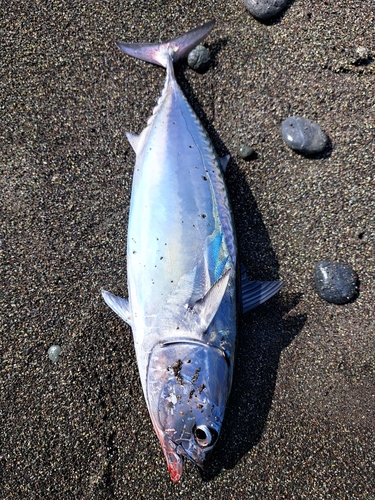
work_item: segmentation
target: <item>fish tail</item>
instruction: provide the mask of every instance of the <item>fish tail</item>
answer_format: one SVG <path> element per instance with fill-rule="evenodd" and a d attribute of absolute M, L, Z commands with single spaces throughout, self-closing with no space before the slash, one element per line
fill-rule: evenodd
<path fill-rule="evenodd" d="M 160 43 L 130 43 L 116 42 L 117 46 L 125 53 L 136 58 L 162 66 L 166 68 L 169 62 L 174 62 L 188 55 L 193 48 L 205 39 L 214 26 L 216 20 L 211 21 L 180 36 L 172 40 Z"/>

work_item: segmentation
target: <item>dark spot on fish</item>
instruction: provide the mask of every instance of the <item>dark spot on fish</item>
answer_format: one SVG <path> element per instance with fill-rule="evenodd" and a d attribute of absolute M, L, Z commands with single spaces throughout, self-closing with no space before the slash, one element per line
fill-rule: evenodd
<path fill-rule="evenodd" d="M 156 240 L 159 241 L 159 239 L 160 238 L 156 237 Z"/>
<path fill-rule="evenodd" d="M 195 166 L 196 169 L 199 169 L 199 166 Z"/>
<path fill-rule="evenodd" d="M 206 214 L 202 214 L 201 216 L 202 218 L 206 218 Z"/>
<path fill-rule="evenodd" d="M 199 372 L 202 370 L 200 369 L 202 368 L 198 367 L 195 372 L 194 376 L 192 378 L 192 382 L 194 383 L 198 380 L 199 374 Z"/>
<path fill-rule="evenodd" d="M 203 408 L 203 405 L 201 404 L 197 404 L 197 409 L 199 409 Z"/>
<path fill-rule="evenodd" d="M 171 283 L 173 283 L 173 280 L 171 280 Z"/>
<path fill-rule="evenodd" d="M 189 359 L 185 361 L 187 362 L 185 363 L 190 363 L 192 361 Z"/>
<path fill-rule="evenodd" d="M 200 394 L 201 394 L 205 387 L 205 384 L 202 383 L 198 388 L 199 395 Z"/>
<path fill-rule="evenodd" d="M 136 254 L 136 252 L 137 251 L 133 250 L 133 254 Z"/>
<path fill-rule="evenodd" d="M 203 180 L 207 181 L 207 177 L 206 176 L 202 176 Z"/>
<path fill-rule="evenodd" d="M 194 389 L 192 389 L 189 394 L 189 399 L 191 399 L 194 394 Z"/>
<path fill-rule="evenodd" d="M 173 371 L 174 375 L 179 383 L 182 384 L 182 377 L 180 373 L 181 372 L 182 364 L 183 364 L 181 360 L 180 359 L 176 361 L 171 367 Z"/>
<path fill-rule="evenodd" d="M 180 327 L 178 326 L 177 325 L 176 330 L 179 330 Z"/>
<path fill-rule="evenodd" d="M 190 144 L 189 148 L 193 148 L 192 144 L 191 146 Z"/>
<path fill-rule="evenodd" d="M 163 260 L 163 257 L 161 255 L 160 260 Z"/>

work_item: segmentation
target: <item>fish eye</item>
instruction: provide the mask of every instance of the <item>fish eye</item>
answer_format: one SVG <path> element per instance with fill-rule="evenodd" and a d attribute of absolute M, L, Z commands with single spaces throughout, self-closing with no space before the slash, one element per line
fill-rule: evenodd
<path fill-rule="evenodd" d="M 210 429 L 205 425 L 200 425 L 198 426 L 194 426 L 193 432 L 196 441 L 199 446 L 204 447 L 212 446 L 216 440 L 218 436 L 218 432 L 214 429 Z"/>

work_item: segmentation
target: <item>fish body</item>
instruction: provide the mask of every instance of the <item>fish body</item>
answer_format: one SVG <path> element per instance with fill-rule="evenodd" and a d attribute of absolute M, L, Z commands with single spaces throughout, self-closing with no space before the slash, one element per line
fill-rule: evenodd
<path fill-rule="evenodd" d="M 234 229 L 223 173 L 229 158 L 219 158 L 206 132 L 180 88 L 174 76 L 173 62 L 185 55 L 209 33 L 214 25 L 213 21 L 174 40 L 159 44 L 118 44 L 121 49 L 130 55 L 164 66 L 167 71 L 165 86 L 145 129 L 138 135 L 126 134 L 136 153 L 129 218 L 127 246 L 128 301 L 103 291 L 105 301 L 132 329 L 142 387 L 154 428 L 163 448 L 172 480 L 178 482 L 183 472 L 183 456 L 202 466 L 207 454 L 213 447 L 219 435 L 232 382 L 237 310 L 237 262 Z"/>

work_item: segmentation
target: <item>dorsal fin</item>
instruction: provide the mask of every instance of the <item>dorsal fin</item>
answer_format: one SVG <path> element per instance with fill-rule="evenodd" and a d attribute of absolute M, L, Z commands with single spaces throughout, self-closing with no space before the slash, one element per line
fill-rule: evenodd
<path fill-rule="evenodd" d="M 134 134 L 129 132 L 126 132 L 126 136 L 129 142 L 136 154 L 138 154 L 137 153 L 139 149 L 139 144 L 141 135 Z"/>

